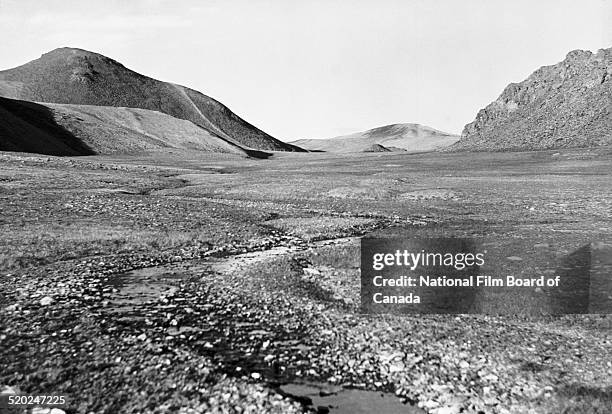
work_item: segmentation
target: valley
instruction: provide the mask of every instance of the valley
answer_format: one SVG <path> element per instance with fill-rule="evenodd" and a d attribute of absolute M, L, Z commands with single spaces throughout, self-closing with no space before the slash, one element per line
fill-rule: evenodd
<path fill-rule="evenodd" d="M 69 395 L 68 412 L 327 412 L 322 403 L 336 405 L 330 412 L 346 412 L 351 401 L 371 401 L 373 405 L 361 404 L 362 409 L 439 413 L 479 412 L 492 413 L 607 413 L 612 405 L 612 328 L 610 315 L 551 315 L 541 312 L 542 297 L 532 287 L 519 298 L 493 297 L 480 304 L 480 315 L 370 315 L 359 313 L 359 237 L 367 234 L 404 237 L 478 237 L 490 252 L 484 274 L 509 273 L 525 279 L 547 273 L 585 246 L 604 272 L 612 267 L 605 259 L 612 235 L 611 200 L 612 147 L 605 147 L 509 153 L 353 154 L 349 155 L 276 153 L 264 161 L 235 154 L 215 154 L 175 148 L 129 155 L 119 154 L 68 157 L 8 152 L 0 152 L 0 195 L 2 199 L 0 275 L 0 385 L 16 387 L 25 392 Z"/>

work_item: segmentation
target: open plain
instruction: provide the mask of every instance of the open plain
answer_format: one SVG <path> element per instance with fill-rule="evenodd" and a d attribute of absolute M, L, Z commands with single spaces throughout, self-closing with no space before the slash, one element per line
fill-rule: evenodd
<path fill-rule="evenodd" d="M 235 154 L 209 154 L 177 149 L 127 156 L 55 157 L 21 153 L 0 152 L 0 376 L 0 385 L 33 394 L 68 394 L 68 413 L 210 412 L 215 413 L 366 412 L 453 413 L 608 413 L 612 411 L 612 319 L 605 315 L 551 316 L 537 307 L 542 300 L 531 290 L 523 299 L 483 301 L 480 315 L 364 315 L 359 312 L 359 237 L 365 235 L 474 237 L 490 246 L 498 273 L 517 266 L 526 277 L 542 274 L 585 245 L 591 252 L 606 251 L 612 238 L 612 147 L 514 153 L 354 154 L 348 155 L 277 153 L 268 160 L 247 159 Z M 599 263 L 609 272 L 610 262 Z"/>

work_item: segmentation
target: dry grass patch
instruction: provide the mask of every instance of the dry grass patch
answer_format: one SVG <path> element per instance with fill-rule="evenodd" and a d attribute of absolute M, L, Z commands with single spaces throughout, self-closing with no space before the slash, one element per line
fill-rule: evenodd
<path fill-rule="evenodd" d="M 283 218 L 266 221 L 264 224 L 275 228 L 294 236 L 310 241 L 346 236 L 353 234 L 374 223 L 374 219 L 356 218 L 330 217 L 299 217 L 297 218 Z"/>
<path fill-rule="evenodd" d="M 47 225 L 29 229 L 19 233 L 5 236 L 2 242 L 2 253 L 0 253 L 0 269 L 12 271 L 31 266 L 41 265 L 95 255 L 120 253 L 153 250 L 161 251 L 201 243 L 207 243 L 206 236 L 202 232 L 156 231 L 147 230 L 137 231 L 132 229 L 117 227 L 81 227 L 71 226 L 63 227 Z"/>

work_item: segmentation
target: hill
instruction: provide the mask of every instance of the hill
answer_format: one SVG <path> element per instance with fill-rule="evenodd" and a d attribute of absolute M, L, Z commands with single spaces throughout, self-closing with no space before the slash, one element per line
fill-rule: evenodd
<path fill-rule="evenodd" d="M 612 48 L 599 50 L 595 55 L 589 51 L 576 50 L 569 53 L 563 61 L 554 65 L 541 67 L 522 82 L 509 84 L 497 99 L 479 112 L 473 122 L 465 126 L 461 140 L 449 149 L 454 151 L 525 150 L 596 146 L 612 144 Z"/>
<path fill-rule="evenodd" d="M 16 68 L 0 71 L 0 95 L 10 98 L 31 101 L 70 104 L 137 108 L 158 111 L 177 118 L 190 121 L 216 136 L 231 143 L 255 149 L 281 151 L 301 151 L 300 148 L 281 142 L 242 119 L 218 101 L 199 92 L 186 87 L 156 80 L 137 73 L 110 58 L 85 50 L 70 48 L 60 48 L 45 54 L 39 58 Z"/>
<path fill-rule="evenodd" d="M 404 124 L 393 124 L 347 135 L 326 139 L 301 139 L 291 143 L 309 150 L 342 153 L 371 152 L 374 148 L 378 151 L 400 151 L 419 152 L 430 151 L 448 146 L 459 140 L 458 136 L 439 131 L 429 127 L 417 124 L 408 123 Z"/>
<path fill-rule="evenodd" d="M 0 150 L 8 151 L 32 152 L 53 155 L 87 155 L 100 154 L 133 153 L 162 148 L 175 148 L 247 155 L 264 156 L 264 152 L 244 149 L 213 135 L 189 121 L 178 119 L 159 112 L 140 109 L 81 105 L 43 104 L 9 99 L 0 97 Z"/>

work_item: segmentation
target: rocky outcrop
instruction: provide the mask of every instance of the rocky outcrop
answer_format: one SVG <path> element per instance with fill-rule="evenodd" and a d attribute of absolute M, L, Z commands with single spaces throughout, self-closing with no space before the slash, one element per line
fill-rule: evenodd
<path fill-rule="evenodd" d="M 461 140 L 448 149 L 452 151 L 470 150 L 475 151 L 522 150 L 598 146 L 612 144 L 612 48 L 599 50 L 596 54 L 589 51 L 576 50 L 569 53 L 563 61 L 557 64 L 540 68 L 522 82 L 508 85 L 499 98 L 480 111 L 473 122 L 465 126 Z"/>
<path fill-rule="evenodd" d="M 390 152 L 391 150 L 379 144 L 374 144 L 364 149 L 363 152 Z"/>

